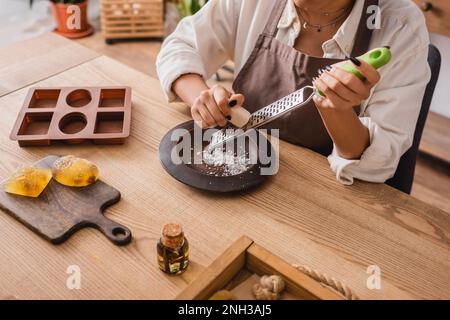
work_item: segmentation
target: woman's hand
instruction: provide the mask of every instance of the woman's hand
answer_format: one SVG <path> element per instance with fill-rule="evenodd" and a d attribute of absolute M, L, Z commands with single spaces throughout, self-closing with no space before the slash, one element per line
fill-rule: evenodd
<path fill-rule="evenodd" d="M 215 85 L 211 89 L 203 90 L 200 94 L 194 101 L 191 108 L 191 113 L 193 118 L 197 125 L 203 128 L 209 128 L 219 126 L 224 127 L 227 123 L 227 117 L 230 113 L 230 108 L 236 106 L 242 106 L 244 102 L 244 96 L 240 94 L 233 94 L 223 87 L 219 85 Z"/>
<path fill-rule="evenodd" d="M 314 86 L 325 94 L 326 97 L 315 95 L 313 99 L 318 108 L 330 108 L 338 110 L 347 110 L 359 106 L 365 100 L 369 98 L 372 88 L 380 81 L 380 75 L 377 70 L 367 63 L 359 60 L 361 64 L 360 66 L 355 65 L 355 67 L 365 78 L 365 80 L 361 80 L 355 75 L 340 68 L 341 63 L 332 66 L 331 71 L 324 71 L 319 78 L 315 78 L 313 81 Z"/>
<path fill-rule="evenodd" d="M 358 106 L 365 100 L 369 98 L 373 87 L 379 82 L 380 76 L 377 70 L 363 61 L 359 61 L 361 66 L 354 64 L 357 70 L 364 76 L 365 80 L 361 80 L 355 75 L 340 68 L 341 63 L 332 66 L 331 71 L 326 71 L 322 73 L 318 79 L 314 79 L 313 83 L 316 88 L 324 93 L 326 97 L 315 95 L 313 99 L 323 120 L 325 126 L 337 149 L 338 154 L 345 159 L 359 159 L 370 143 L 370 138 L 368 129 L 362 124 L 353 108 Z"/>

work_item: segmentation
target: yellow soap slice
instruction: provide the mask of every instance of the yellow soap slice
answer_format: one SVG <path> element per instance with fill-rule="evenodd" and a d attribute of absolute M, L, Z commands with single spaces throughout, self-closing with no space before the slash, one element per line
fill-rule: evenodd
<path fill-rule="evenodd" d="M 85 159 L 79 158 L 72 155 L 62 157 L 55 161 L 52 167 L 52 171 L 53 177 L 59 183 L 67 186 L 78 187 L 82 187 L 87 186 L 93 183 L 98 180 L 99 176 L 99 170 L 96 165 L 89 161 Z"/>
<path fill-rule="evenodd" d="M 4 186 L 5 192 L 13 194 L 31 197 L 38 197 L 46 187 L 52 178 L 52 174 L 50 169 L 39 168 L 32 166 L 27 166 L 21 168 L 12 175 L 6 182 Z"/>

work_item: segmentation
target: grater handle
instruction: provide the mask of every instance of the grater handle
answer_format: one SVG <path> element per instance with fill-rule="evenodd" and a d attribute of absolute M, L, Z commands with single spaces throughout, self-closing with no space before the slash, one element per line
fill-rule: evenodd
<path fill-rule="evenodd" d="M 391 51 L 390 51 L 389 47 L 384 47 L 382 48 L 374 49 L 359 57 L 359 59 L 367 63 L 376 69 L 378 69 L 387 64 L 388 64 L 392 57 Z M 352 62 L 346 61 L 341 67 L 348 72 L 352 73 L 362 80 L 365 80 L 362 74 L 358 72 Z"/>
<path fill-rule="evenodd" d="M 391 51 L 389 47 L 384 47 L 380 48 L 374 49 L 357 58 L 367 63 L 376 69 L 378 69 L 389 63 L 392 57 Z M 357 70 L 352 62 L 346 61 L 343 65 L 339 66 L 344 70 L 353 74 L 362 80 L 365 80 L 362 74 Z M 318 89 L 318 94 L 325 97 L 325 94 Z"/>

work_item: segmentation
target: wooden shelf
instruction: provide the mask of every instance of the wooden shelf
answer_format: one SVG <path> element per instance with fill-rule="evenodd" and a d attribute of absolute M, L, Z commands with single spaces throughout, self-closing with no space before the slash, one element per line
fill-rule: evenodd
<path fill-rule="evenodd" d="M 414 0 L 414 1 L 424 13 L 429 31 L 448 36 L 450 36 L 450 2 L 447 0 Z"/>
<path fill-rule="evenodd" d="M 101 26 L 103 36 L 107 39 L 142 38 L 143 37 L 162 37 L 164 33 L 164 4 L 162 0 L 101 0 Z"/>
<path fill-rule="evenodd" d="M 444 161 L 450 164 L 450 118 L 448 118 L 430 111 L 423 134 L 419 150 L 434 157 Z"/>

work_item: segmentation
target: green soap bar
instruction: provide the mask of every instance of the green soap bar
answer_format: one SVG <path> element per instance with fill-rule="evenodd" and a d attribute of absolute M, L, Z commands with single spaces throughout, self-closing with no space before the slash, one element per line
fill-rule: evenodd
<path fill-rule="evenodd" d="M 392 57 L 391 50 L 387 47 L 380 48 L 374 49 L 357 58 L 369 64 L 375 68 L 378 69 L 385 65 L 389 63 Z M 343 65 L 339 66 L 343 69 L 353 74 L 362 80 L 364 80 L 364 78 L 351 61 L 346 61 Z M 317 91 L 320 95 L 325 96 L 321 91 Z"/>

